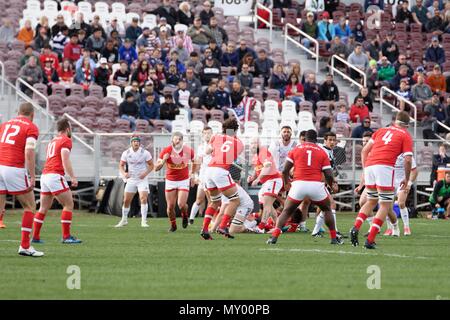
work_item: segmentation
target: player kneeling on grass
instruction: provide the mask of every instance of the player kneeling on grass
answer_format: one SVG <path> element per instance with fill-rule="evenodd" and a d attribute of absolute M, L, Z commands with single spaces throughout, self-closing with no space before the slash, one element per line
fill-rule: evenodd
<path fill-rule="evenodd" d="M 40 207 L 34 218 L 34 229 L 32 243 L 44 243 L 40 238 L 40 233 L 44 220 L 49 209 L 51 208 L 54 198 L 63 206 L 61 217 L 62 231 L 62 243 L 69 244 L 78 244 L 83 242 L 71 235 L 70 231 L 72 220 L 72 215 L 74 204 L 71 191 L 64 176 L 66 172 L 70 178 L 72 188 L 77 188 L 78 182 L 74 174 L 70 158 L 70 153 L 72 148 L 71 129 L 68 119 L 64 118 L 57 121 L 57 127 L 58 135 L 47 145 L 46 162 L 41 177 L 41 188 Z"/>
<path fill-rule="evenodd" d="M 308 130 L 305 137 L 306 142 L 289 152 L 283 171 L 283 178 L 285 185 L 285 189 L 289 191 L 282 214 L 278 217 L 275 230 L 272 232 L 272 236 L 268 239 L 267 244 L 275 244 L 282 231 L 282 228 L 295 211 L 300 204 L 305 198 L 309 198 L 313 204 L 315 204 L 323 211 L 325 218 L 325 223 L 330 230 L 331 244 L 343 244 L 342 240 L 336 237 L 336 233 L 334 219 L 331 210 L 329 194 L 322 179 L 322 172 L 325 176 L 325 181 L 331 188 L 333 192 L 337 192 L 337 186 L 334 182 L 330 161 L 328 156 L 322 148 L 317 145 L 317 133 L 313 130 Z M 289 173 L 292 167 L 294 168 L 294 174 L 292 187 L 289 182 Z"/>
<path fill-rule="evenodd" d="M 123 152 L 119 165 L 119 169 L 122 176 L 126 181 L 124 193 L 124 200 L 122 210 L 122 219 L 115 227 L 122 227 L 128 224 L 128 214 L 130 210 L 130 206 L 133 198 L 137 191 L 139 193 L 141 212 L 141 227 L 149 227 L 147 223 L 148 205 L 147 199 L 149 191 L 148 174 L 150 174 L 154 167 L 151 154 L 141 146 L 141 140 L 138 135 L 134 134 L 130 140 L 131 147 Z M 128 170 L 124 170 L 127 164 Z"/>

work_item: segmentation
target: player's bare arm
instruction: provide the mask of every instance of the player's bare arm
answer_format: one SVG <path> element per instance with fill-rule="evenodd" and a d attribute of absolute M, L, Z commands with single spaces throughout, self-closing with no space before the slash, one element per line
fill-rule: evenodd
<path fill-rule="evenodd" d="M 270 174 L 271 168 L 271 163 L 272 162 L 268 161 L 263 164 L 263 167 L 259 175 L 259 176 L 255 177 L 257 178 L 253 180 L 252 185 L 252 186 L 256 186 L 260 181 L 261 178 L 265 176 Z"/>
<path fill-rule="evenodd" d="M 408 187 L 408 183 L 410 180 L 412 164 L 412 157 L 411 155 L 407 155 L 406 157 L 405 155 L 404 161 L 405 177 L 400 186 L 400 190 L 403 190 Z"/>
<path fill-rule="evenodd" d="M 25 153 L 25 165 L 28 171 L 30 178 L 30 189 L 34 188 L 35 184 L 36 177 L 35 176 L 35 155 L 36 139 L 32 137 L 28 137 L 26 140 Z"/>
<path fill-rule="evenodd" d="M 126 162 L 122 161 L 120 161 L 119 164 L 119 171 L 124 178 L 127 179 L 129 178 L 129 173 L 125 171 L 125 166 Z"/>
<path fill-rule="evenodd" d="M 162 159 L 158 159 L 158 160 L 154 168 L 154 169 L 156 172 L 160 171 L 165 164 L 167 160 L 168 160 L 170 156 L 169 154 L 165 154 Z"/>
<path fill-rule="evenodd" d="M 290 185 L 289 181 L 291 169 L 293 168 L 293 163 L 289 161 L 286 161 L 284 167 L 282 174 L 285 188 L 286 191 L 289 191 L 290 187 Z"/>
<path fill-rule="evenodd" d="M 334 179 L 332 170 L 331 169 L 327 169 L 323 171 L 326 183 L 330 187 L 334 194 L 335 193 L 338 191 L 338 186 Z"/>
<path fill-rule="evenodd" d="M 71 186 L 72 188 L 76 188 L 78 186 L 78 182 L 74 174 L 73 168 L 70 159 L 70 150 L 66 148 L 65 148 L 61 150 L 61 157 L 63 166 L 65 171 L 69 176 L 71 180 Z"/>
<path fill-rule="evenodd" d="M 361 152 L 361 161 L 363 168 L 365 167 L 365 163 L 367 158 L 369 154 L 372 149 L 373 145 L 373 140 L 369 140 L 369 141 L 363 148 Z"/>
<path fill-rule="evenodd" d="M 153 171 L 154 166 L 153 161 L 150 160 L 146 162 L 147 164 L 147 169 L 143 172 L 140 174 L 139 178 L 141 179 L 145 179 L 148 175 L 149 174 Z"/>

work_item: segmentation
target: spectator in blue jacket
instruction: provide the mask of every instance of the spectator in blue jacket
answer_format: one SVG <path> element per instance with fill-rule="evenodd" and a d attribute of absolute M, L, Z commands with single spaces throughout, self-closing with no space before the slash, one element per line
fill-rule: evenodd
<path fill-rule="evenodd" d="M 335 36 L 339 36 L 342 42 L 347 43 L 347 41 L 351 34 L 351 30 L 349 26 L 346 23 L 346 21 L 344 17 L 341 17 L 338 23 L 336 23 L 334 28 L 335 30 Z"/>
<path fill-rule="evenodd" d="M 329 48 L 330 47 L 329 42 L 333 40 L 335 35 L 335 26 L 329 21 L 330 17 L 329 13 L 326 10 L 322 15 L 322 20 L 318 22 L 318 40 L 327 42 L 327 48 Z"/>
<path fill-rule="evenodd" d="M 139 118 L 142 119 L 147 120 L 152 125 L 154 125 L 154 120 L 159 120 L 160 118 L 160 106 L 155 100 L 155 96 L 152 94 L 150 94 L 146 96 L 145 101 L 140 106 L 139 115 L 140 113 Z"/>
<path fill-rule="evenodd" d="M 175 63 L 177 70 L 179 74 L 184 74 L 186 70 L 185 65 L 178 59 L 179 55 L 177 51 L 173 50 L 172 50 L 170 54 L 170 58 L 168 58 L 165 64 L 166 70 L 168 70 L 171 62 Z"/>
<path fill-rule="evenodd" d="M 434 62 L 442 66 L 445 62 L 445 52 L 441 45 L 440 47 L 439 41 L 437 36 L 433 36 L 432 39 L 432 43 L 427 49 L 425 55 L 425 60 L 428 62 Z"/>
<path fill-rule="evenodd" d="M 127 62 L 128 66 L 132 66 L 131 65 L 134 60 L 137 60 L 138 56 L 136 51 L 134 47 L 132 47 L 132 43 L 130 39 L 126 38 L 124 43 L 119 49 L 119 60 L 123 60 Z"/>

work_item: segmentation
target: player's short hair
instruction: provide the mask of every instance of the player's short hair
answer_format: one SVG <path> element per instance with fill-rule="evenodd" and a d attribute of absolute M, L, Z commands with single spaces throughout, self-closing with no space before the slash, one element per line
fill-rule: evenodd
<path fill-rule="evenodd" d="M 66 118 L 62 118 L 58 120 L 56 124 L 57 130 L 58 132 L 62 132 L 69 128 L 70 128 L 70 123 L 68 119 Z"/>
<path fill-rule="evenodd" d="M 280 130 L 281 131 L 284 129 L 289 129 L 291 132 L 292 130 L 291 126 L 287 125 L 283 125 Z"/>
<path fill-rule="evenodd" d="M 223 133 L 227 133 L 228 130 L 233 130 L 233 132 L 236 132 L 239 128 L 239 124 L 236 118 L 230 118 L 226 120 L 225 120 L 222 126 L 223 132 Z"/>
<path fill-rule="evenodd" d="M 410 117 L 408 113 L 404 111 L 401 111 L 397 113 L 396 118 L 396 124 L 403 126 L 408 126 L 410 121 Z"/>
<path fill-rule="evenodd" d="M 308 131 L 304 130 L 300 132 L 299 137 L 300 138 L 305 137 L 306 136 L 306 132 Z"/>
<path fill-rule="evenodd" d="M 211 130 L 212 132 L 212 128 L 208 126 L 205 126 L 202 131 L 205 132 L 203 131 Z"/>
<path fill-rule="evenodd" d="M 317 132 L 315 130 L 309 129 L 311 130 L 307 130 L 305 136 L 306 141 L 316 143 L 317 141 Z"/>
<path fill-rule="evenodd" d="M 19 115 L 29 116 L 33 114 L 34 112 L 34 108 L 32 104 L 28 102 L 25 102 L 21 104 L 19 108 Z"/>
<path fill-rule="evenodd" d="M 329 131 L 328 133 L 327 131 L 324 135 L 324 140 L 328 140 L 329 137 L 335 137 L 335 138 L 337 137 L 336 133 Z"/>
<path fill-rule="evenodd" d="M 370 137 L 368 138 L 372 137 L 372 135 L 373 133 L 369 131 L 366 131 L 365 133 L 364 131 L 363 138 L 366 137 Z"/>
<path fill-rule="evenodd" d="M 172 138 L 175 137 L 180 137 L 183 141 L 183 134 L 181 132 L 177 131 L 172 133 Z"/>

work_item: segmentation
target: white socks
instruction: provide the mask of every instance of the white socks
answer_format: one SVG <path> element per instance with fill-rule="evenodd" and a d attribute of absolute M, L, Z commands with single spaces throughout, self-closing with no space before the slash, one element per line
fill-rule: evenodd
<path fill-rule="evenodd" d="M 196 216 L 199 210 L 199 206 L 195 201 L 194 204 L 192 206 L 190 215 L 189 219 L 193 220 Z"/>
<path fill-rule="evenodd" d="M 322 211 L 316 217 L 316 223 L 313 230 L 312 234 L 314 235 L 318 233 L 322 227 L 324 223 L 324 215 Z"/>
<path fill-rule="evenodd" d="M 142 222 L 146 222 L 147 218 L 148 210 L 148 203 L 144 203 L 146 204 L 141 204 L 141 216 Z"/>
<path fill-rule="evenodd" d="M 405 207 L 404 209 L 400 208 L 401 217 L 402 219 L 404 228 L 409 228 L 409 213 L 407 208 Z"/>
<path fill-rule="evenodd" d="M 338 232 L 337 224 L 336 219 L 336 210 L 332 209 L 332 214 L 334 219 L 335 227 L 335 231 Z"/>
<path fill-rule="evenodd" d="M 129 210 L 130 212 L 130 208 L 128 208 L 122 207 L 122 219 L 123 221 L 127 221 Z"/>
<path fill-rule="evenodd" d="M 302 228 L 306 228 L 306 221 L 302 221 L 304 222 L 300 222 L 299 226 Z"/>

